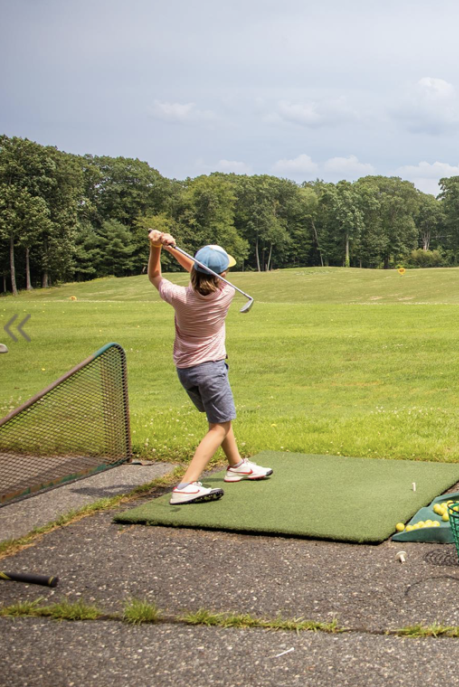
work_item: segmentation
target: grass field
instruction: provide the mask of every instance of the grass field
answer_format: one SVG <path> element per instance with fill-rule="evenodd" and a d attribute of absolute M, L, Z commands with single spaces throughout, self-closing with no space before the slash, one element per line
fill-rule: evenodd
<path fill-rule="evenodd" d="M 235 429 L 242 453 L 249 456 L 266 449 L 308 453 L 437 461 L 459 461 L 459 388 L 459 269 L 410 270 L 406 272 L 328 268 L 303 268 L 263 273 L 234 273 L 231 277 L 235 284 L 256 298 L 250 314 L 240 315 L 237 309 L 246 301 L 238 295 L 227 319 L 227 346 L 230 362 L 230 376 L 238 411 Z M 1 417 L 110 340 L 120 343 L 127 352 L 133 443 L 137 454 L 164 459 L 188 459 L 207 426 L 204 419 L 192 406 L 177 379 L 172 360 L 173 310 L 161 301 L 145 275 L 123 279 L 108 278 L 0 298 L 1 341 L 7 344 L 11 352 L 0 356 L 0 413 Z M 32 341 L 13 342 L 2 328 L 16 312 L 19 320 L 31 313 L 25 329 Z M 171 275 L 176 283 L 187 284 L 187 274 Z"/>

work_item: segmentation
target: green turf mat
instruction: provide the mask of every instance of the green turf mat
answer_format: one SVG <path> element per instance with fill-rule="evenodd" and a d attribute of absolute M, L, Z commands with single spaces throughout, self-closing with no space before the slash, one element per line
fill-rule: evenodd
<path fill-rule="evenodd" d="M 116 522 L 213 529 L 330 539 L 351 542 L 380 542 L 394 534 L 396 524 L 410 519 L 418 510 L 459 480 L 459 464 L 353 458 L 324 455 L 311 455 L 264 451 L 252 458 L 258 464 L 274 468 L 274 475 L 267 480 L 224 484 L 224 470 L 203 480 L 204 485 L 224 488 L 225 494 L 221 500 L 207 503 L 170 506 L 168 494 L 115 516 Z"/>

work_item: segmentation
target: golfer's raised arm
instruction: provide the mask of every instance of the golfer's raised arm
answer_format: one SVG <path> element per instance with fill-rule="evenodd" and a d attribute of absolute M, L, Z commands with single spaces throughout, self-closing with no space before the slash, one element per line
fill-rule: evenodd
<path fill-rule="evenodd" d="M 194 262 L 187 257 L 180 253 L 172 246 L 164 246 L 165 250 L 167 250 L 187 272 L 191 272 Z"/>
<path fill-rule="evenodd" d="M 149 234 L 150 246 L 150 253 L 148 265 L 148 276 L 151 283 L 158 289 L 162 278 L 161 269 L 161 245 L 159 242 L 158 232 L 151 231 Z"/>
<path fill-rule="evenodd" d="M 162 247 L 175 257 L 177 261 L 187 272 L 191 272 L 194 262 L 193 260 L 174 249 L 175 239 L 169 234 L 160 232 L 156 230 L 151 230 L 148 237 L 150 241 L 150 255 L 148 265 L 148 276 L 151 283 L 157 288 L 159 288 L 159 284 L 162 278 L 160 257 Z"/>

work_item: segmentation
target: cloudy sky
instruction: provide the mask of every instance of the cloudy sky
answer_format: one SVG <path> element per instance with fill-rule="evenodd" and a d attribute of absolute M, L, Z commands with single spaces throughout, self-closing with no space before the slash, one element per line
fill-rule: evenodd
<path fill-rule="evenodd" d="M 449 0 L 253 0 L 0 0 L 2 35 L 0 46 L 0 132 L 28 138 L 72 153 L 135 157 L 145 160 L 167 177 L 181 179 L 215 171 L 249 174 L 273 174 L 300 182 L 320 178 L 327 181 L 352 180 L 368 174 L 396 175 L 414 182 L 421 191 L 438 194 L 438 178 L 459 174 L 459 2 Z"/>

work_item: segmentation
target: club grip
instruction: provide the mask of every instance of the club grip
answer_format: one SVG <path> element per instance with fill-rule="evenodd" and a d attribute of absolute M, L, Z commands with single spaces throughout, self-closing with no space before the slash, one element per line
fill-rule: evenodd
<path fill-rule="evenodd" d="M 0 579 L 12 581 L 16 581 L 35 584 L 52 587 L 56 587 L 58 582 L 58 577 L 54 576 L 49 576 L 30 573 L 15 573 L 0 571 Z"/>

